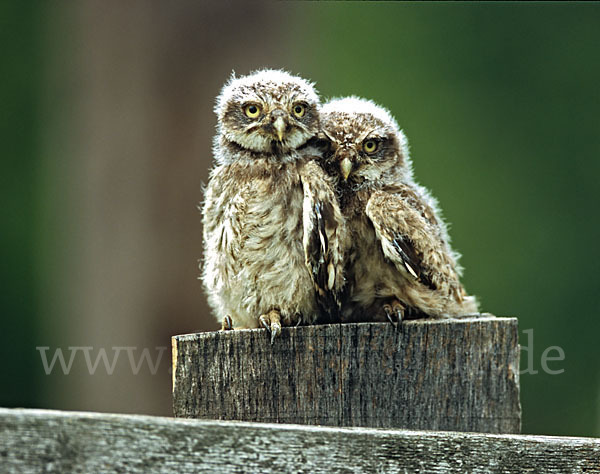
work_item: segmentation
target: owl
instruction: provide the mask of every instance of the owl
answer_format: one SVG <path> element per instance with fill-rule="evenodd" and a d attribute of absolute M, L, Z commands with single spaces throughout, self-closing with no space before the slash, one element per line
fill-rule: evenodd
<path fill-rule="evenodd" d="M 219 121 L 213 147 L 216 165 L 211 171 L 202 209 L 204 250 L 202 278 L 209 302 L 218 319 L 223 321 L 223 329 L 265 327 L 271 332 L 272 340 L 280 333 L 281 327 L 303 323 L 325 322 L 336 317 L 340 304 L 339 296 L 344 284 L 341 243 L 343 241 L 344 221 L 334 192 L 333 181 L 316 161 L 319 151 L 309 142 L 319 131 L 319 99 L 312 83 L 279 70 L 261 70 L 244 77 L 233 77 L 226 83 L 217 99 L 215 109 Z"/>
<path fill-rule="evenodd" d="M 443 318 L 471 314 L 478 311 L 478 305 L 474 296 L 468 296 L 460 282 L 461 269 L 458 264 L 458 254 L 451 249 L 446 226 L 439 213 L 436 202 L 426 189 L 415 183 L 408 151 L 407 140 L 388 111 L 367 100 L 352 97 L 330 101 L 321 108 L 321 143 L 324 148 L 322 163 L 327 172 L 335 179 L 340 205 L 348 230 L 349 243 L 345 259 L 347 284 L 344 297 L 342 319 L 346 321 L 400 321 L 405 317 L 424 317 Z"/>

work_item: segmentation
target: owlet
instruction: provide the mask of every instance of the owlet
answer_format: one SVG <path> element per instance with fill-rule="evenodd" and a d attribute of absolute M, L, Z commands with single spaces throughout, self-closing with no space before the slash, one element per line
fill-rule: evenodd
<path fill-rule="evenodd" d="M 338 295 L 344 283 L 341 261 L 343 256 L 338 246 L 345 227 L 330 179 L 315 161 L 318 151 L 307 143 L 319 130 L 319 98 L 311 83 L 280 70 L 262 70 L 243 77 L 232 77 L 218 96 L 215 111 L 219 119 L 213 149 L 216 165 L 211 171 L 203 206 L 204 244 L 203 281 L 210 305 L 225 328 L 255 328 L 262 325 L 271 331 L 272 339 L 281 331 L 281 325 L 294 325 L 338 318 L 339 300 Z"/>
<path fill-rule="evenodd" d="M 388 111 L 369 101 L 352 97 L 332 101 L 323 106 L 321 113 L 322 136 L 325 144 L 323 166 L 336 181 L 340 204 L 348 229 L 350 243 L 346 258 L 347 285 L 343 313 L 343 321 L 401 320 L 404 316 L 444 318 L 476 313 L 478 309 L 476 298 L 467 295 L 459 279 L 462 270 L 457 264 L 458 255 L 451 249 L 446 227 L 439 214 L 436 203 L 426 189 L 416 184 L 413 177 L 406 138 Z"/>

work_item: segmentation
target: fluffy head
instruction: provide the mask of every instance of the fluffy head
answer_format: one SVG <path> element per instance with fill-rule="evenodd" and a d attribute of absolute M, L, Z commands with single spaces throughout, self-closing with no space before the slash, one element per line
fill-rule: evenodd
<path fill-rule="evenodd" d="M 226 83 L 217 99 L 215 111 L 218 117 L 218 131 L 221 138 L 242 148 L 254 152 L 281 155 L 297 148 L 305 143 L 318 132 L 319 124 L 318 116 L 319 98 L 312 84 L 304 79 L 291 75 L 283 70 L 259 70 L 247 76 L 238 78 L 234 76 Z"/>
<path fill-rule="evenodd" d="M 321 131 L 320 138 L 324 139 L 325 154 L 324 154 L 325 166 L 329 173 L 338 178 L 340 182 L 348 183 L 354 189 L 382 183 L 389 179 L 409 179 L 412 174 L 406 138 L 389 112 L 385 109 L 368 100 L 354 97 L 331 100 L 321 108 Z"/>

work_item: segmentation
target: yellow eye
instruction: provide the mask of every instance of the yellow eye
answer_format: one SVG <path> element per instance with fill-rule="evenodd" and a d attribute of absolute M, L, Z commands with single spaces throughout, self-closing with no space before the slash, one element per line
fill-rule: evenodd
<path fill-rule="evenodd" d="M 255 104 L 249 104 L 244 107 L 244 111 L 247 117 L 252 118 L 256 118 L 260 115 L 261 110 L 259 106 Z"/>
<path fill-rule="evenodd" d="M 370 140 L 366 140 L 363 144 L 363 150 L 367 153 L 374 153 L 378 148 L 378 142 L 372 139 L 368 139 Z"/>
<path fill-rule="evenodd" d="M 300 118 L 304 116 L 305 115 L 306 107 L 302 104 L 295 104 L 292 109 L 294 115 L 298 118 Z"/>

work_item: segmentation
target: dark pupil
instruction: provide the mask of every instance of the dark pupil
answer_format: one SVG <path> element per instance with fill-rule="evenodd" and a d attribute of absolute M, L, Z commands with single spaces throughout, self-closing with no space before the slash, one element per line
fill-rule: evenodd
<path fill-rule="evenodd" d="M 300 106 L 296 106 L 295 108 L 295 112 L 298 114 L 300 114 L 302 112 L 302 108 Z"/>
<path fill-rule="evenodd" d="M 374 147 L 374 142 L 370 141 L 368 142 L 367 143 L 367 148 L 369 149 L 373 149 Z"/>
<path fill-rule="evenodd" d="M 255 106 L 250 106 L 249 109 L 248 109 L 251 114 L 255 114 L 257 111 L 257 107 Z"/>

